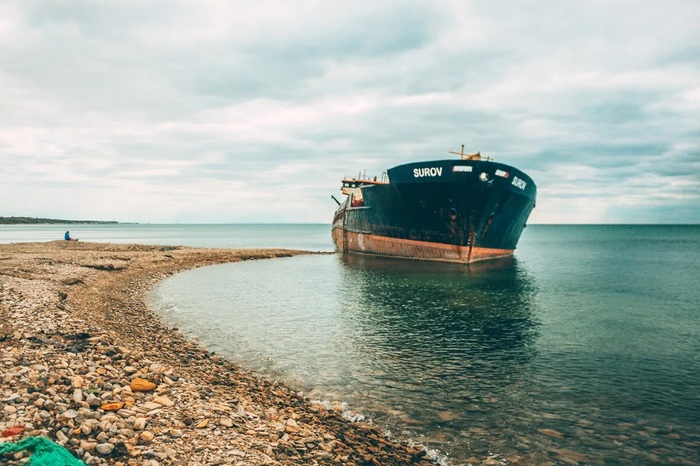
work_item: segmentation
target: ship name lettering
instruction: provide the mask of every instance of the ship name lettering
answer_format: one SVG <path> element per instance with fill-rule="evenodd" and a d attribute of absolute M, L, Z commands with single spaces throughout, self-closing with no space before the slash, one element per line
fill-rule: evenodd
<path fill-rule="evenodd" d="M 414 177 L 418 178 L 421 177 L 434 177 L 441 176 L 442 174 L 443 167 L 432 167 L 428 168 L 415 168 L 413 171 Z"/>
<path fill-rule="evenodd" d="M 515 176 L 513 179 L 512 184 L 522 190 L 524 190 L 527 184 L 527 182 Z"/>

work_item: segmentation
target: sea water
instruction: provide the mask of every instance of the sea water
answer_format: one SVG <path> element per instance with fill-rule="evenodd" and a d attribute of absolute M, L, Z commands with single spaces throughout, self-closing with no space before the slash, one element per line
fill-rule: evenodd
<path fill-rule="evenodd" d="M 151 295 L 152 306 L 165 320 L 205 346 L 270 378 L 283 381 L 312 399 L 346 403 L 348 411 L 380 425 L 397 437 L 418 441 L 459 465 L 488 459 L 503 464 L 700 464 L 700 226 L 564 226 L 532 225 L 526 229 L 513 259 L 466 266 L 336 255 L 303 256 L 220 265 L 184 272 L 163 281 Z M 143 226 L 106 226 L 82 232 L 103 241 L 238 247 L 272 246 L 332 251 L 329 225 Z M 38 227 L 25 227 L 25 234 L 1 228 L 0 242 L 19 241 Z"/>
<path fill-rule="evenodd" d="M 0 225 L 0 243 L 40 242 L 63 240 L 65 231 L 70 231 L 71 237 L 90 242 L 128 243 L 220 248 L 275 248 L 279 247 L 320 251 L 332 251 L 334 247 L 329 235 L 330 227 L 324 224 L 144 224 L 45 224 L 31 225 L 22 224 L 18 225 Z"/>
<path fill-rule="evenodd" d="M 459 465 L 491 458 L 502 463 L 669 464 L 700 464 L 700 230 L 698 226 L 535 226 L 528 227 L 513 259 L 466 266 L 336 255 L 307 256 L 221 265 L 185 272 L 164 281 L 153 293 L 154 307 L 171 323 L 209 348 L 271 378 L 281 380 L 313 399 L 346 403 L 349 410 L 388 429 L 396 437 L 417 440 Z"/>

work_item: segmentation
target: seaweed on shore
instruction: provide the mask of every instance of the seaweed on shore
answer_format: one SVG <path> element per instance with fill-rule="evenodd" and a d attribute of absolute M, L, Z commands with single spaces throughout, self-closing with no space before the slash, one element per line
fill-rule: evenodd
<path fill-rule="evenodd" d="M 125 267 L 121 266 L 116 266 L 112 264 L 86 264 L 88 265 L 83 265 L 83 267 L 104 271 L 118 271 L 123 269 Z"/>

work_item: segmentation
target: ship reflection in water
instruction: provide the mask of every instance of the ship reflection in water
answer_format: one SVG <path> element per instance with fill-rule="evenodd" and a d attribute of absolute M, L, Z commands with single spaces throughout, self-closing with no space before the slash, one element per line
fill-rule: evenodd
<path fill-rule="evenodd" d="M 346 357 L 349 383 L 344 397 L 354 407 L 360 407 L 377 422 L 394 428 L 454 457 L 475 447 L 466 443 L 485 418 L 513 403 L 511 386 L 527 384 L 525 367 L 535 356 L 535 341 L 538 335 L 538 322 L 533 318 L 532 305 L 535 286 L 531 278 L 512 257 L 466 266 L 453 264 L 386 259 L 354 255 L 340 256 L 342 274 L 338 296 L 340 308 L 348 310 L 339 314 L 347 339 L 343 339 L 341 351 Z"/>
<path fill-rule="evenodd" d="M 350 410 L 390 430 L 394 435 L 411 437 L 461 463 L 472 455 L 488 456 L 489 451 L 503 451 L 499 443 L 521 413 L 523 387 L 527 387 L 530 362 L 535 358 L 539 327 L 533 307 L 536 286 L 532 277 L 513 257 L 469 265 L 382 258 L 357 255 L 324 255 L 220 265 L 185 272 L 164 281 L 155 292 L 162 297 L 157 307 L 167 321 L 218 353 L 223 354 L 249 368 L 306 392 L 308 398 L 346 403 Z"/>

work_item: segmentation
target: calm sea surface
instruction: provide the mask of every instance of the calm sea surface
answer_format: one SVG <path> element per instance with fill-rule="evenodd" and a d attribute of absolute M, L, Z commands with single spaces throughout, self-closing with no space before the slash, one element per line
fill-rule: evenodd
<path fill-rule="evenodd" d="M 315 399 L 347 403 L 348 409 L 389 429 L 393 435 L 414 438 L 458 465 L 491 457 L 503 464 L 700 464 L 700 226 L 557 226 L 529 225 L 512 260 L 466 266 L 326 255 L 296 257 L 213 266 L 182 273 L 163 281 L 152 294 L 152 306 L 170 323 L 205 346 L 271 378 L 283 381 Z M 122 225 L 98 227 L 70 226 L 75 236 L 95 241 L 242 247 L 276 246 L 331 251 L 330 225 Z M 58 239 L 65 230 L 54 226 L 50 236 L 36 227 L 14 230 L 0 229 L 0 242 Z"/>
<path fill-rule="evenodd" d="M 197 247 L 225 247 L 246 248 L 279 247 L 300 249 L 333 251 L 334 247 L 329 237 L 330 226 L 319 224 L 234 224 L 199 224 L 195 225 L 179 224 L 126 224 L 104 225 L 0 225 L 0 243 L 63 240 L 65 231 L 69 229 L 72 237 L 85 241 L 97 242 L 173 245 L 181 245 Z"/>

